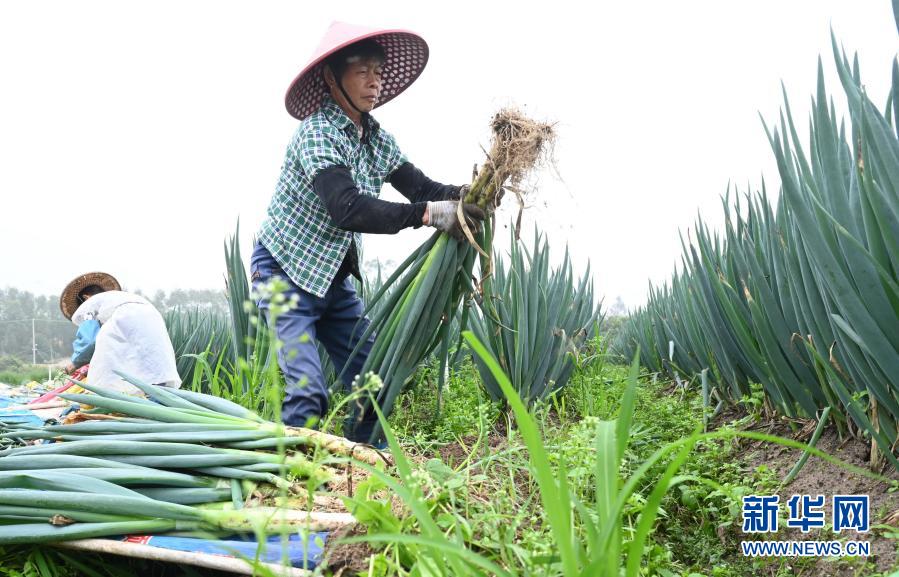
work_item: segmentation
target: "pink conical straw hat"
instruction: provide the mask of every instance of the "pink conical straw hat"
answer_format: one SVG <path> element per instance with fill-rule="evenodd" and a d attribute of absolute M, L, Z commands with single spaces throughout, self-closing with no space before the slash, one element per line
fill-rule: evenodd
<path fill-rule="evenodd" d="M 385 55 L 382 79 L 382 90 L 376 107 L 388 102 L 403 91 L 419 77 L 427 63 L 429 52 L 427 44 L 422 37 L 410 31 L 397 29 L 376 29 L 339 22 L 334 22 L 323 37 L 309 62 L 291 84 L 285 98 L 286 109 L 294 117 L 301 120 L 313 113 L 320 105 L 324 95 L 329 92 L 322 75 L 322 69 L 326 58 L 335 52 L 360 40 L 373 39 L 384 49 Z"/>

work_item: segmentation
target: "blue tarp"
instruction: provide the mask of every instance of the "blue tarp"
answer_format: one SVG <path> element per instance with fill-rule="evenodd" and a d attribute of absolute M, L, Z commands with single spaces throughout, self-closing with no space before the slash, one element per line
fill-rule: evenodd
<path fill-rule="evenodd" d="M 28 410 L 18 410 L 6 411 L 2 408 L 14 405 L 19 405 L 27 403 L 30 399 L 15 399 L 8 397 L 0 397 L 0 420 L 14 422 L 18 424 L 24 424 L 36 426 L 42 426 L 45 422 L 33 412 Z"/>
<path fill-rule="evenodd" d="M 254 540 L 247 540 L 238 535 L 226 540 L 210 540 L 184 537 L 158 536 L 132 536 L 124 538 L 125 542 L 143 544 L 170 550 L 211 554 L 253 560 L 257 558 L 258 543 Z M 302 539 L 296 534 L 290 535 L 286 547 L 286 552 L 292 566 L 312 570 L 321 560 L 328 532 L 307 534 L 305 547 Z M 269 538 L 258 553 L 258 560 L 268 563 L 280 563 L 282 558 L 282 549 L 281 537 L 276 535 Z"/>

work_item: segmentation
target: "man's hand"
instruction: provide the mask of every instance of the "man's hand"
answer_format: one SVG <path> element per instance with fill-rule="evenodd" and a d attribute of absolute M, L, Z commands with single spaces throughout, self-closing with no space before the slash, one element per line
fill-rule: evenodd
<path fill-rule="evenodd" d="M 423 223 L 449 234 L 458 241 L 462 241 L 465 237 L 457 215 L 458 201 L 438 201 L 436 202 L 428 202 L 426 214 L 427 222 Z M 473 204 L 463 204 L 462 208 L 466 222 L 472 233 L 478 233 L 481 228 L 480 222 L 484 220 L 486 216 L 483 210 Z"/>
<path fill-rule="evenodd" d="M 64 370 L 65 374 L 70 375 L 76 370 L 76 368 L 72 362 L 68 362 L 64 368 Z"/>

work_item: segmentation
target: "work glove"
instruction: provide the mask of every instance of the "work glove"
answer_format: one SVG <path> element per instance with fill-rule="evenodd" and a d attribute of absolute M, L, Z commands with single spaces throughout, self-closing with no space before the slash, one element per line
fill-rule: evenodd
<path fill-rule="evenodd" d="M 457 214 L 458 201 L 444 201 L 428 202 L 428 215 L 429 221 L 428 225 L 447 233 L 460 242 L 465 239 Z M 468 226 L 473 234 L 481 231 L 481 223 L 486 217 L 484 211 L 474 204 L 463 204 L 462 209 Z"/>

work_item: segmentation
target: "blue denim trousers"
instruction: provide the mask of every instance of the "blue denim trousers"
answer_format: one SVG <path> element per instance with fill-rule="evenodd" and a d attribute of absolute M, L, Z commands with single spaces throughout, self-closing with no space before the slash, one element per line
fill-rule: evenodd
<path fill-rule="evenodd" d="M 265 246 L 257 242 L 251 258 L 251 275 L 254 291 L 277 275 L 288 284 L 284 297 L 291 299 L 293 294 L 298 296 L 297 307 L 279 314 L 276 320 L 275 335 L 284 344 L 278 353 L 278 362 L 286 382 L 285 398 L 282 407 L 282 419 L 285 424 L 293 426 L 307 426 L 310 419 L 322 419 L 329 409 L 329 391 L 322 369 L 316 341 L 322 343 L 339 375 L 360 338 L 370 324 L 363 314 L 363 304 L 356 292 L 350 277 L 333 283 L 322 298 L 301 289 L 287 276 Z M 365 414 L 352 416 L 345 422 L 344 433 L 351 441 L 368 442 L 378 417 L 370 409 Z M 343 384 L 348 391 L 355 376 L 359 373 L 369 354 L 374 340 L 372 335 L 352 360 L 348 368 L 343 373 Z M 257 304 L 271 327 L 269 301 L 259 298 Z"/>

